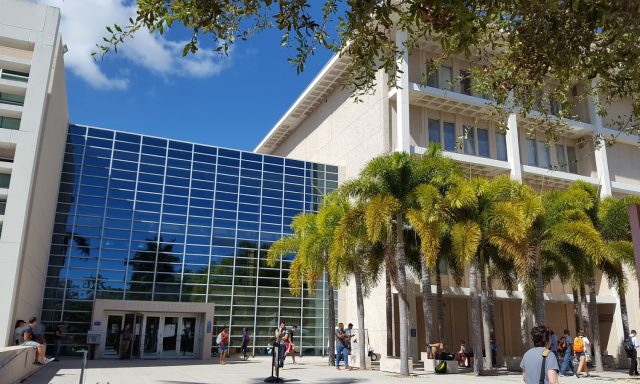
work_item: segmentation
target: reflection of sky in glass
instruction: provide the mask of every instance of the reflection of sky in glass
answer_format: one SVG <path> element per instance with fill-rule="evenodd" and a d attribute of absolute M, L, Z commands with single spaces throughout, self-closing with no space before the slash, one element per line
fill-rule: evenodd
<path fill-rule="evenodd" d="M 302 345 L 308 353 L 319 353 L 326 340 L 322 340 L 322 319 L 327 306 L 320 293 L 304 292 L 303 298 L 293 298 L 288 290 L 288 268 L 293 255 L 286 255 L 280 267 L 270 268 L 265 263 L 266 253 L 271 243 L 291 231 L 289 225 L 293 216 L 304 211 L 315 211 L 325 192 L 337 188 L 337 167 L 256 154 L 99 129 L 71 126 L 67 141 L 46 285 L 42 316 L 44 323 L 66 322 L 77 344 L 84 343 L 83 333 L 89 329 L 93 299 L 97 298 L 164 301 L 209 302 L 216 304 L 215 327 L 229 323 L 232 328 L 248 326 L 253 332 L 256 345 L 266 345 L 279 317 L 305 330 Z"/>

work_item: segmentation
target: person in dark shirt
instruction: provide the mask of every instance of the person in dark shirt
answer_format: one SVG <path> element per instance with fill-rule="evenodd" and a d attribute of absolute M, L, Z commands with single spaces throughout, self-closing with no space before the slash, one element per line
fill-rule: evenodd
<path fill-rule="evenodd" d="M 119 350 L 120 356 L 120 360 L 126 359 L 129 355 L 129 348 L 132 334 L 131 329 L 131 325 L 127 323 L 124 328 L 120 335 L 120 346 Z"/>
<path fill-rule="evenodd" d="M 281 321 L 279 327 L 275 332 L 275 340 L 277 344 L 278 348 L 278 364 L 281 369 L 284 364 L 285 357 L 286 351 L 286 344 L 289 339 L 289 332 L 286 327 L 285 321 Z"/>
<path fill-rule="evenodd" d="M 37 326 L 37 321 L 36 317 L 32 317 L 29 321 L 29 326 L 25 330 L 23 334 L 24 342 L 21 344 L 24 346 L 28 346 L 32 347 L 36 349 L 36 360 L 35 364 L 39 365 L 43 365 L 49 362 L 51 360 L 46 359 L 44 348 L 44 346 L 36 341 L 35 340 L 36 335 L 35 330 Z"/>
<path fill-rule="evenodd" d="M 289 355 L 293 358 L 292 359 L 294 365 L 296 364 L 295 355 L 295 350 L 294 337 L 297 332 L 297 327 L 295 324 L 289 331 L 289 336 L 286 345 L 285 359 L 288 354 Z"/>
<path fill-rule="evenodd" d="M 54 335 L 54 351 L 55 349 L 54 357 L 54 361 L 59 361 L 59 356 L 61 351 L 62 345 L 63 336 L 64 328 L 64 323 L 60 323 L 55 330 Z"/>

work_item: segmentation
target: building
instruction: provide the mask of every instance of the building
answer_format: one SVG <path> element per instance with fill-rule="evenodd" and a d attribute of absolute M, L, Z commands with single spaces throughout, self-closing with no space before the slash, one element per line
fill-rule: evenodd
<path fill-rule="evenodd" d="M 50 326 L 62 321 L 67 325 L 67 343 L 72 350 L 85 348 L 87 332 L 99 334 L 97 357 L 118 357 L 118 334 L 128 323 L 134 331 L 131 354 L 135 357 L 150 358 L 188 356 L 208 358 L 212 340 L 225 324 L 230 326 L 231 346 L 239 346 L 243 327 L 249 328 L 255 353 L 263 354 L 272 341 L 279 319 L 300 326 L 298 342 L 304 355 L 320 355 L 327 344 L 323 325 L 327 307 L 322 285 L 313 293 L 304 288 L 301 297 L 293 297 L 289 291 L 287 278 L 292 255 L 288 255 L 274 268 L 266 264 L 266 252 L 272 242 L 291 232 L 290 221 L 297 213 L 315 211 L 323 195 L 337 186 L 337 167 L 278 157 L 71 124 L 68 133 L 42 308 L 42 322 Z"/>
<path fill-rule="evenodd" d="M 56 189 L 59 182 L 68 118 L 62 44 L 59 29 L 60 10 L 21 1 L 0 0 L 0 266 L 0 345 L 13 344 L 13 326 L 16 319 L 36 315 L 40 312 L 46 272 L 47 256 L 54 219 L 56 196 L 51 191 Z"/>
<path fill-rule="evenodd" d="M 596 113 L 596 99 L 577 102 L 574 113 L 579 119 L 566 121 L 573 129 L 552 146 L 546 146 L 542 132 L 527 133 L 533 119 L 510 114 L 505 124 L 510 128 L 505 132 L 496 131 L 497 122 L 488 115 L 487 100 L 470 92 L 468 74 L 473 62 L 461 56 L 449 59 L 429 78 L 426 87 L 420 84 L 421 75 L 425 72 L 427 59 L 435 56 L 438 46 L 426 41 L 419 48 L 407 53 L 401 62 L 398 88 L 387 87 L 387 74 L 381 71 L 377 75 L 375 93 L 363 97 L 356 104 L 340 83 L 350 58 L 334 56 L 255 149 L 259 153 L 296 157 L 310 161 L 329 162 L 341 167 L 341 182 L 356 176 L 369 159 L 393 151 L 423 153 L 430 142 L 437 142 L 445 149 L 445 155 L 455 159 L 468 176 L 492 176 L 504 174 L 530 185 L 538 191 L 563 188 L 580 179 L 599 187 L 602 196 L 640 194 L 640 153 L 637 148 L 638 138 L 621 134 L 613 147 L 596 149 L 578 144 L 582 138 L 590 139 L 594 133 L 616 134 L 611 128 L 614 117 L 631 113 L 630 104 L 623 101 L 605 105 L 609 115 L 603 117 Z M 468 276 L 459 287 L 443 265 L 441 272 L 445 298 L 445 344 L 456 349 L 461 339 L 471 340 Z M 521 292 L 508 293 L 496 279 L 496 334 L 500 357 L 522 355 L 520 315 Z M 366 324 L 374 350 L 394 356 L 399 354 L 397 298 L 391 324 L 387 321 L 385 307 L 385 287 L 382 283 L 365 300 Z M 602 350 L 615 357 L 625 357 L 620 348 L 623 337 L 619 300 L 603 279 L 598 275 L 597 294 Z M 555 279 L 545 290 L 549 326 L 558 331 L 567 328 L 575 335 L 571 287 Z M 410 354 L 415 361 L 425 349 L 424 320 L 419 278 L 412 275 L 409 279 L 410 325 Z M 343 322 L 356 320 L 355 288 L 351 285 L 340 289 L 338 318 Z M 628 308 L 632 328 L 640 327 L 640 309 L 637 305 L 638 285 L 630 280 L 627 302 L 636 303 Z M 407 34 L 398 31 L 395 41 L 402 46 Z M 460 149 L 456 142 L 465 132 L 469 132 Z M 393 333 L 394 345 L 387 345 L 387 332 Z"/>

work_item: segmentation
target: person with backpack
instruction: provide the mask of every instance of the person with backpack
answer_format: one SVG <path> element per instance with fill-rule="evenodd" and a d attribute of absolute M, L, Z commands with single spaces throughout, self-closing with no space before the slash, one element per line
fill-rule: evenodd
<path fill-rule="evenodd" d="M 558 374 L 559 368 L 557 359 L 554 353 L 549 348 L 551 337 L 550 331 L 545 325 L 534 326 L 531 332 L 531 336 L 534 346 L 526 352 L 522 358 L 520 366 L 522 370 L 522 379 L 525 384 L 558 384 Z"/>
<path fill-rule="evenodd" d="M 563 351 L 564 349 L 564 354 L 562 364 L 559 375 L 561 376 L 565 376 L 567 369 L 571 367 L 572 375 L 575 375 L 575 370 L 572 363 L 573 353 L 573 340 L 570 336 L 570 333 L 568 329 L 565 329 L 563 333 L 564 333 L 560 341 L 560 346 L 561 344 Z"/>
<path fill-rule="evenodd" d="M 627 354 L 630 359 L 630 363 L 629 376 L 638 376 L 639 374 L 637 367 L 638 366 L 637 357 L 638 357 L 637 350 L 640 346 L 639 341 L 638 343 L 637 335 L 635 330 L 631 330 L 630 334 L 631 335 L 624 340 L 623 346 Z"/>
<path fill-rule="evenodd" d="M 225 326 L 222 330 L 218 335 L 216 339 L 217 344 L 220 352 L 219 361 L 221 365 L 226 365 L 226 356 L 228 352 L 229 338 L 228 328 Z"/>
<path fill-rule="evenodd" d="M 588 369 L 587 364 L 591 359 L 589 353 L 589 349 L 591 344 L 589 340 L 585 335 L 584 330 L 580 330 L 577 337 L 574 339 L 573 346 L 573 351 L 575 356 L 578 361 L 578 367 L 575 372 L 575 376 L 579 378 L 581 372 L 586 372 L 586 377 L 590 377 Z"/>

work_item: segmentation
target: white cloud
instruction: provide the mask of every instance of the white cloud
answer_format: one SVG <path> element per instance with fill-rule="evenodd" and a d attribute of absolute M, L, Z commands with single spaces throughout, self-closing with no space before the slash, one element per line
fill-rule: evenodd
<path fill-rule="evenodd" d="M 119 71 L 118 75 L 109 76 L 102 70 L 100 58 L 96 62 L 91 56 L 91 52 L 96 50 L 96 43 L 102 42 L 102 37 L 108 33 L 104 27 L 115 24 L 127 25 L 129 17 L 135 17 L 135 5 L 128 5 L 124 0 L 37 0 L 38 2 L 59 7 L 62 15 L 61 27 L 63 42 L 67 45 L 69 50 L 65 55 L 65 63 L 68 68 L 95 88 L 105 90 L 114 89 L 119 90 L 128 88 L 130 79 L 128 71 Z M 171 41 L 160 35 L 138 32 L 133 39 L 128 40 L 118 49 L 118 53 L 109 53 L 105 60 L 129 61 L 164 78 L 175 76 L 202 78 L 218 74 L 225 67 L 226 61 L 213 51 L 204 49 L 199 50 L 197 54 L 182 58 L 181 52 L 185 42 Z"/>

